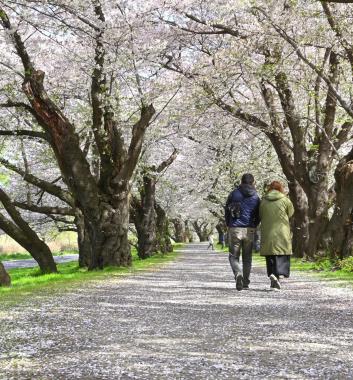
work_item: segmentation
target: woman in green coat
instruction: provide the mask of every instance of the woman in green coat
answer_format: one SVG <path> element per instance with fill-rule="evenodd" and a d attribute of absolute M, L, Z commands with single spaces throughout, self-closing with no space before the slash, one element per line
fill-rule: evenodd
<path fill-rule="evenodd" d="M 260 207 L 261 229 L 261 241 L 260 254 L 266 258 L 267 273 L 271 281 L 271 289 L 278 290 L 281 288 L 279 280 L 279 276 L 289 277 L 290 269 L 290 255 L 292 255 L 292 250 L 291 235 L 289 219 L 293 215 L 294 211 L 293 204 L 285 194 L 283 186 L 279 181 L 274 181 L 268 186 L 268 191 L 261 201 Z"/>

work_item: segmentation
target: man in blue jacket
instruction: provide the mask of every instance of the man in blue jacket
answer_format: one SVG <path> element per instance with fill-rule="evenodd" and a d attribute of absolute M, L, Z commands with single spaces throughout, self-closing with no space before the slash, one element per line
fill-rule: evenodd
<path fill-rule="evenodd" d="M 249 289 L 251 267 L 252 263 L 252 252 L 255 232 L 256 228 L 259 223 L 259 210 L 260 200 L 254 186 L 255 181 L 252 174 L 247 173 L 242 176 L 241 183 L 236 189 L 229 194 L 225 208 L 225 220 L 228 227 L 229 241 L 229 261 L 235 277 L 236 285 L 236 290 Z M 241 267 L 239 260 L 242 253 L 243 270 Z"/>

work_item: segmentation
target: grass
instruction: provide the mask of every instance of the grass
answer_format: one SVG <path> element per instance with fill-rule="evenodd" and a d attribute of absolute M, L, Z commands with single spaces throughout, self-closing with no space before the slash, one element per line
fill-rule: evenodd
<path fill-rule="evenodd" d="M 38 293 L 46 292 L 47 293 L 55 293 L 60 289 L 64 290 L 81 284 L 87 281 L 97 280 L 126 275 L 137 271 L 150 269 L 172 260 L 178 256 L 177 252 L 164 255 L 156 255 L 150 258 L 143 260 L 138 258 L 136 250 L 132 249 L 132 267 L 108 267 L 101 270 L 93 271 L 89 271 L 85 268 L 79 268 L 77 262 L 64 263 L 57 265 L 58 270 L 58 274 L 41 274 L 38 268 L 11 269 L 7 272 L 11 275 L 12 286 L 7 288 L 0 287 L 0 302 L 7 305 L 16 303 L 23 299 L 30 297 Z M 181 248 L 179 244 L 177 248 Z"/>
<path fill-rule="evenodd" d="M 336 281 L 338 285 L 348 285 L 353 286 L 353 271 L 349 270 L 342 269 L 338 269 L 336 263 L 332 262 L 328 259 L 324 259 L 314 262 L 308 261 L 304 261 L 303 259 L 292 257 L 291 260 L 291 271 L 300 271 L 305 273 L 309 273 L 324 280 L 332 281 L 332 282 Z M 261 256 L 257 253 L 253 253 L 253 263 L 261 266 L 265 267 L 265 258 Z M 216 250 L 223 253 L 228 253 L 228 247 L 222 249 L 221 245 L 217 244 L 216 246 Z"/>
<path fill-rule="evenodd" d="M 292 257 L 291 262 L 291 270 L 307 272 L 326 280 L 343 282 L 342 285 L 347 284 L 353 286 L 353 271 L 349 271 L 344 269 L 337 269 L 336 263 L 332 262 L 328 259 L 315 262 L 304 261 L 301 259 Z"/>

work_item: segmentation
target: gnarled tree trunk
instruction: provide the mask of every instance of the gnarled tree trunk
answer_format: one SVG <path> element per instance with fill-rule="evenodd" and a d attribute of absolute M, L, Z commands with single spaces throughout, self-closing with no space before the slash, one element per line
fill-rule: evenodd
<path fill-rule="evenodd" d="M 173 251 L 173 246 L 172 246 L 169 234 L 169 221 L 167 217 L 166 213 L 162 207 L 158 204 L 156 202 L 155 207 L 155 209 L 157 217 L 156 222 L 156 226 L 158 250 L 163 253 L 168 253 Z"/>
<path fill-rule="evenodd" d="M 105 92 L 106 76 L 104 69 L 105 50 L 104 45 L 104 28 L 96 28 L 94 36 L 95 48 L 94 63 L 91 76 L 92 130 L 99 157 L 100 167 L 100 177 L 98 181 L 92 172 L 84 150 L 81 146 L 73 124 L 49 96 L 44 87 L 45 72 L 37 70 L 29 55 L 17 28 L 13 28 L 9 18 L 4 9 L 0 8 L 0 22 L 10 36 L 16 52 L 22 62 L 24 73 L 24 80 L 22 89 L 30 104 L 25 107 L 35 118 L 37 122 L 43 129 L 52 148 L 63 177 L 74 199 L 76 207 L 82 212 L 92 249 L 89 269 L 103 268 L 105 266 L 129 265 L 131 263 L 130 246 L 128 242 L 129 204 L 130 187 L 129 183 L 137 164 L 146 130 L 155 111 L 153 105 L 142 105 L 140 119 L 132 126 L 132 135 L 129 146 L 126 146 L 122 133 L 111 109 L 105 99 L 110 95 Z M 93 11 L 95 15 L 103 24 L 105 19 L 102 6 L 98 3 L 93 5 Z"/>
<path fill-rule="evenodd" d="M 139 190 L 140 196 L 140 200 L 133 198 L 132 207 L 134 214 L 133 218 L 137 233 L 138 239 L 138 256 L 143 259 L 153 256 L 157 251 L 156 221 L 155 202 L 155 177 L 151 175 L 144 175 L 142 179 L 142 185 Z"/>
<path fill-rule="evenodd" d="M 207 222 L 203 222 L 195 221 L 192 223 L 195 231 L 199 238 L 200 242 L 204 242 L 208 240 L 208 237 L 212 231 L 213 228 L 209 226 Z"/>
<path fill-rule="evenodd" d="M 129 214 L 129 193 L 126 193 L 126 196 L 118 199 L 107 197 L 105 201 L 100 201 L 100 207 L 95 219 L 97 223 L 92 223 L 92 219 L 85 218 L 92 248 L 92 251 L 89 269 L 103 268 L 107 266 L 127 266 L 131 265 L 131 259 L 130 246 L 128 240 Z"/>
<path fill-rule="evenodd" d="M 174 227 L 174 234 L 175 240 L 177 243 L 181 243 L 185 242 L 184 224 L 180 218 L 173 218 L 171 221 Z"/>
<path fill-rule="evenodd" d="M 172 251 L 172 247 L 169 239 L 168 220 L 164 211 L 160 206 L 156 204 L 156 186 L 158 175 L 170 166 L 177 157 L 178 152 L 175 148 L 173 153 L 157 167 L 153 165 L 144 168 L 142 179 L 142 184 L 139 189 L 140 197 L 140 201 L 134 198 L 134 208 L 133 206 L 135 224 L 138 235 L 138 253 L 140 258 L 146 258 L 151 256 L 158 251 L 164 253 Z"/>
<path fill-rule="evenodd" d="M 224 221 L 222 220 L 217 223 L 216 228 L 218 235 L 218 244 L 222 244 L 222 242 L 225 242 L 225 234 L 226 226 Z"/>
<path fill-rule="evenodd" d="M 329 243 L 330 254 L 332 258 L 342 258 L 353 255 L 353 148 L 350 153 L 340 161 L 335 171 L 335 176 L 336 182 L 335 186 L 336 196 L 336 204 L 333 215 L 330 221 L 327 233 L 330 235 L 330 245 Z"/>
<path fill-rule="evenodd" d="M 295 211 L 291 222 L 292 228 L 292 244 L 293 254 L 295 257 L 302 258 L 304 257 L 306 252 L 309 238 L 309 226 L 308 209 L 307 198 L 303 190 L 297 181 L 292 181 L 294 182 L 289 183 L 289 196 L 294 206 Z"/>
<path fill-rule="evenodd" d="M 189 242 L 192 243 L 193 241 L 193 234 L 190 228 L 190 225 L 188 220 L 187 220 L 185 221 L 184 222 L 185 240 L 185 242 Z"/>
<path fill-rule="evenodd" d="M 79 267 L 90 267 L 90 262 L 92 255 L 92 250 L 91 243 L 89 237 L 89 232 L 84 222 L 84 218 L 80 210 L 77 209 L 76 212 L 75 223 L 77 227 L 77 236 L 79 252 Z"/>
<path fill-rule="evenodd" d="M 7 287 L 11 285 L 11 279 L 9 275 L 6 271 L 2 263 L 0 261 L 0 286 L 2 286 Z"/>
<path fill-rule="evenodd" d="M 0 202 L 2 203 L 10 217 L 12 218 L 13 222 L 5 218 L 0 212 L 0 227 L 3 231 L 17 242 L 30 253 L 32 257 L 36 260 L 42 273 L 56 273 L 57 271 L 56 265 L 54 261 L 53 256 L 48 246 L 38 236 L 20 214 L 12 203 L 10 199 L 4 191 L 0 188 Z"/>

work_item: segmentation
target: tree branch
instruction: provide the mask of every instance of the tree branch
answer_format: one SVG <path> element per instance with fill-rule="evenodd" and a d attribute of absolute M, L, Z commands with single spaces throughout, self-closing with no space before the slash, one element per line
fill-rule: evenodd
<path fill-rule="evenodd" d="M 4 130 L 0 130 L 0 136 L 15 136 L 13 137 L 19 136 L 23 136 L 32 138 L 36 138 L 46 140 L 48 143 L 49 139 L 46 133 L 28 130 L 16 130 L 12 131 Z"/>
<path fill-rule="evenodd" d="M 37 213 L 49 215 L 53 214 L 69 216 L 75 216 L 75 214 L 74 209 L 70 208 L 59 207 L 43 206 L 37 206 L 37 205 L 14 201 L 13 205 L 19 208 Z"/>
<path fill-rule="evenodd" d="M 273 129 L 265 132 L 265 133 L 270 140 L 274 149 L 275 149 L 283 171 L 288 180 L 292 181 L 296 180 L 294 175 L 295 169 L 292 157 L 291 152 L 287 144 L 283 139 L 280 134 L 281 130 L 280 122 L 276 110 L 273 95 L 271 90 L 265 86 L 264 82 L 261 82 L 260 86 L 265 103 L 272 123 Z"/>
<path fill-rule="evenodd" d="M 7 212 L 9 214 L 13 221 L 19 228 L 22 231 L 27 235 L 33 236 L 32 235 L 36 233 L 31 229 L 27 222 L 23 219 L 21 215 L 17 210 L 13 204 L 10 198 L 0 187 L 0 200 Z"/>
<path fill-rule="evenodd" d="M 321 69 L 314 64 L 304 55 L 299 46 L 292 37 L 289 36 L 282 28 L 275 24 L 267 13 L 261 8 L 255 6 L 254 10 L 255 9 L 259 11 L 268 19 L 270 23 L 279 35 L 287 42 L 292 46 L 298 57 L 312 69 L 316 74 L 320 76 L 327 85 L 334 96 L 335 96 L 342 107 L 352 118 L 353 116 L 353 110 L 347 102 L 342 98 L 333 85 L 328 77 L 324 75 Z"/>
<path fill-rule="evenodd" d="M 336 35 L 343 48 L 344 48 L 347 54 L 348 59 L 350 63 L 351 69 L 353 75 L 353 47 L 344 37 L 342 31 L 340 27 L 336 22 L 330 8 L 328 4 L 321 0 L 321 4 L 325 13 L 328 22 L 332 30 Z"/>
<path fill-rule="evenodd" d="M 177 149 L 174 149 L 173 153 L 171 154 L 169 158 L 168 158 L 164 161 L 156 168 L 156 172 L 159 173 L 160 173 L 172 164 L 175 160 L 176 159 L 179 152 Z"/>
<path fill-rule="evenodd" d="M 29 105 L 23 102 L 17 102 L 8 100 L 8 101 L 4 103 L 0 103 L 0 107 L 3 108 L 22 108 L 26 110 L 32 114 L 33 115 L 35 115 L 34 109 Z M 1 9 L 0 11 L 1 13 Z"/>
<path fill-rule="evenodd" d="M 4 28 L 8 31 L 13 40 L 16 51 L 18 55 L 22 61 L 25 71 L 25 77 L 29 77 L 32 73 L 34 71 L 34 67 L 27 52 L 24 44 L 20 36 L 16 30 L 14 31 L 7 14 L 1 6 L 0 9 L 0 22 Z"/>
<path fill-rule="evenodd" d="M 104 32 L 105 32 L 104 28 L 101 28 L 96 30 L 95 41 L 95 52 L 94 59 L 95 63 L 91 78 L 91 91 L 92 113 L 92 128 L 97 146 L 100 156 L 104 162 L 109 162 L 109 153 L 110 149 L 106 149 L 109 140 L 106 137 L 106 133 L 103 128 L 103 121 L 104 111 L 103 100 L 106 89 L 106 79 L 104 75 L 105 51 L 103 42 Z M 99 0 L 92 0 L 96 17 L 104 24 L 105 19 L 101 5 Z"/>
<path fill-rule="evenodd" d="M 185 17 L 199 24 L 204 26 L 213 28 L 218 30 L 208 30 L 200 31 L 179 25 L 175 21 L 167 20 L 161 18 L 162 21 L 168 24 L 186 32 L 198 35 L 229 35 L 243 39 L 247 38 L 247 36 L 242 36 L 239 31 L 231 28 L 225 25 L 217 23 L 211 23 L 209 24 L 195 16 L 188 13 L 184 13 Z"/>
<path fill-rule="evenodd" d="M 346 142 L 350 132 L 352 131 L 353 127 L 353 123 L 351 122 L 345 122 L 341 127 L 339 131 L 336 136 L 336 141 L 334 142 L 334 146 L 337 150 Z"/>
<path fill-rule="evenodd" d="M 214 92 L 207 83 L 203 82 L 203 87 L 206 93 L 213 99 L 214 103 L 222 109 L 241 120 L 248 124 L 257 128 L 264 131 L 269 129 L 269 125 L 254 115 L 244 112 L 240 107 L 238 108 L 233 107 L 226 103 L 220 98 L 216 96 Z"/>
<path fill-rule="evenodd" d="M 325 3 L 337 3 L 348 4 L 352 4 L 353 2 L 353 0 L 323 0 L 320 2 Z"/>
<path fill-rule="evenodd" d="M 201 20 L 195 16 L 185 12 L 185 16 L 191 20 L 195 22 L 206 26 L 210 26 L 216 29 L 219 29 L 219 31 L 208 31 L 202 33 L 205 34 L 227 34 L 244 39 L 247 37 L 245 36 L 241 36 L 238 30 L 235 30 L 225 25 L 218 23 L 213 23 L 207 24 L 206 22 Z"/>
<path fill-rule="evenodd" d="M 121 171 L 118 175 L 113 181 L 113 183 L 117 183 L 122 180 L 125 181 L 131 178 L 132 173 L 135 168 L 141 151 L 144 135 L 147 128 L 155 112 L 155 110 L 152 104 L 148 105 L 150 106 L 142 107 L 141 111 L 141 115 L 139 121 L 133 126 L 131 142 L 128 151 L 128 156 L 126 161 Z"/>
<path fill-rule="evenodd" d="M 12 164 L 8 161 L 0 157 L 0 163 L 8 169 L 22 176 L 24 180 L 38 187 L 46 192 L 55 196 L 71 206 L 74 207 L 74 201 L 70 193 L 64 190 L 60 187 L 49 182 L 43 180 L 37 177 L 32 174 L 27 173 L 22 169 Z"/>
<path fill-rule="evenodd" d="M 319 97 L 320 92 L 320 88 L 322 79 L 320 75 L 317 75 L 315 83 L 314 91 L 315 93 L 314 97 L 315 105 L 315 114 L 316 126 L 321 125 L 321 109 Z M 321 72 L 322 75 L 327 60 L 329 57 L 331 49 L 327 48 L 326 47 Z M 320 130 L 318 127 L 315 129 L 315 133 L 314 144 L 318 144 L 318 140 L 320 139 Z"/>
<path fill-rule="evenodd" d="M 293 95 L 292 91 L 288 82 L 287 75 L 283 72 L 279 72 L 275 77 L 277 88 L 277 92 L 279 96 L 282 108 L 284 112 L 286 123 L 290 131 L 292 137 L 294 158 L 295 165 L 293 165 L 294 170 L 300 173 L 305 173 L 306 169 L 307 153 L 305 145 L 305 137 L 304 133 L 305 129 L 300 127 L 300 118 L 297 112 Z"/>

